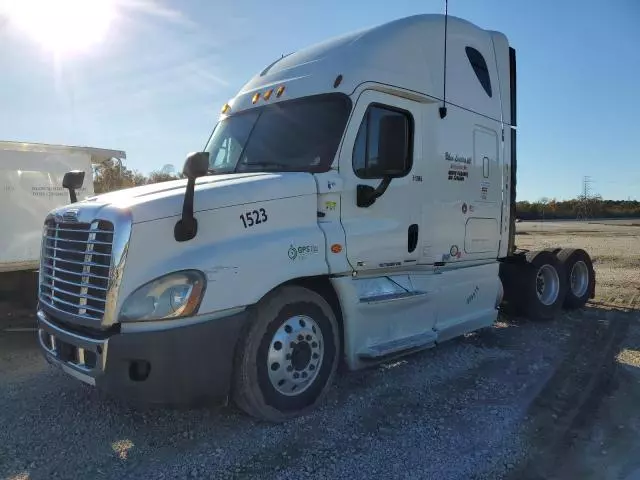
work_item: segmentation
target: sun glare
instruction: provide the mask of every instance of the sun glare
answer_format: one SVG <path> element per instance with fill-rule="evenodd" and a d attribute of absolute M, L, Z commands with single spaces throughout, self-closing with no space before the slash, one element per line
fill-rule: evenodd
<path fill-rule="evenodd" d="M 0 0 L 0 3 L 9 22 L 47 49 L 60 56 L 66 56 L 90 50 L 96 47 L 105 37 L 115 16 L 115 0 Z"/>

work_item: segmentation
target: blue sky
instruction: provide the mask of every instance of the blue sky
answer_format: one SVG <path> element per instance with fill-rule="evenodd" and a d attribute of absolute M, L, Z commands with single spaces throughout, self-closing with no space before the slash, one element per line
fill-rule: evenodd
<path fill-rule="evenodd" d="M 444 1 L 408 0 L 261 2 L 250 0 L 185 1 L 151 0 L 113 0 L 120 4 L 103 42 L 87 52 L 55 60 L 50 52 L 7 22 L 0 21 L 0 139 L 93 146 L 126 150 L 128 166 L 146 173 L 170 163 L 180 168 L 187 152 L 202 148 L 222 106 L 249 78 L 277 57 L 328 37 L 411 14 L 444 12 Z M 598 1 L 450 0 L 448 13 L 470 20 L 480 26 L 504 32 L 518 52 L 518 118 L 519 200 L 535 200 L 541 197 L 571 198 L 580 193 L 582 176 L 592 176 L 594 191 L 607 198 L 640 200 L 640 4 L 637 0 Z"/>

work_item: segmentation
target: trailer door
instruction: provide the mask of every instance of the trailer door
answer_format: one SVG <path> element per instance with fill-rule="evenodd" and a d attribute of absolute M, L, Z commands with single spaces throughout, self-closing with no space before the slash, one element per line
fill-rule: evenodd
<path fill-rule="evenodd" d="M 91 158 L 87 153 L 62 153 L 0 150 L 0 216 L 3 220 L 3 228 L 0 232 L 0 271 L 22 270 L 37 267 L 40 255 L 43 222 L 47 214 L 55 208 L 69 203 L 69 194 L 62 186 L 62 178 L 67 171 L 77 169 L 85 171 L 85 180 L 83 186 L 78 192 L 79 200 L 93 193 Z"/>

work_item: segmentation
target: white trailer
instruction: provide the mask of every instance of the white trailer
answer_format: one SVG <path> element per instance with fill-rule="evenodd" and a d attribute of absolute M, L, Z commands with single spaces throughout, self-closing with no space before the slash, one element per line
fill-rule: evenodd
<path fill-rule="evenodd" d="M 39 267 L 42 236 L 42 222 L 51 210 L 69 203 L 69 193 L 62 186 L 63 177 L 68 171 L 75 170 L 84 171 L 85 182 L 77 194 L 82 198 L 94 195 L 92 166 L 111 158 L 125 159 L 125 152 L 97 148 L 0 141 L 0 217 L 4 223 L 0 235 L 0 294 L 13 300 L 18 292 L 21 299 L 34 305 L 37 297 L 36 277 L 33 272 Z"/>
<path fill-rule="evenodd" d="M 329 389 L 339 363 L 357 369 L 435 345 L 459 335 L 494 324 L 500 308 L 509 306 L 534 318 L 552 318 L 561 307 L 580 308 L 594 293 L 595 277 L 589 255 L 582 250 L 557 249 L 525 253 L 515 248 L 516 124 L 516 54 L 503 33 L 483 29 L 459 18 L 421 14 L 342 36 L 280 58 L 259 72 L 225 105 L 205 149 L 188 157 L 183 171 L 188 179 L 145 186 L 95 197 L 51 212 L 45 223 L 38 316 L 40 345 L 47 360 L 83 381 L 126 398 L 165 403 L 231 396 L 243 410 L 262 419 L 281 420 L 312 409 Z"/>

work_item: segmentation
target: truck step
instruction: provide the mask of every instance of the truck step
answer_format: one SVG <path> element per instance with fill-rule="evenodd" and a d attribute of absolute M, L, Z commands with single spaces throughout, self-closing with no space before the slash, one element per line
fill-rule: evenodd
<path fill-rule="evenodd" d="M 377 360 L 399 352 L 405 352 L 408 350 L 419 350 L 433 347 L 437 338 L 436 332 L 427 332 L 395 340 L 368 347 L 358 353 L 359 358 L 363 360 Z"/>
<path fill-rule="evenodd" d="M 387 302 L 419 297 L 427 295 L 427 292 L 419 291 L 405 291 L 407 292 L 395 293 L 388 293 L 368 296 L 360 298 L 360 303 L 378 303 Z"/>

